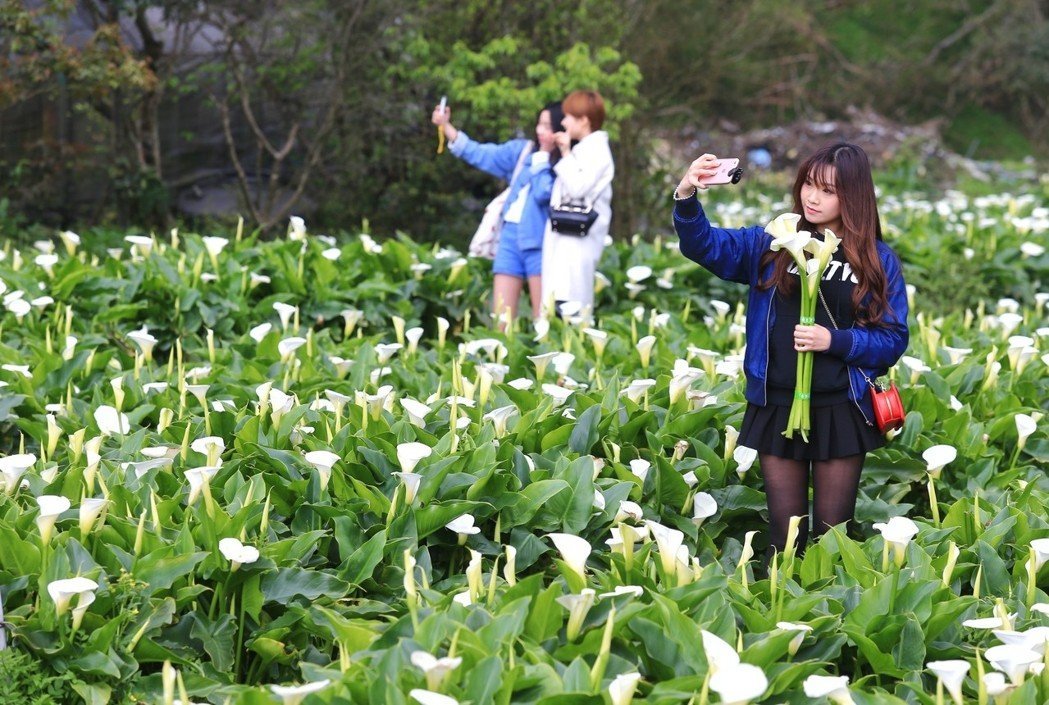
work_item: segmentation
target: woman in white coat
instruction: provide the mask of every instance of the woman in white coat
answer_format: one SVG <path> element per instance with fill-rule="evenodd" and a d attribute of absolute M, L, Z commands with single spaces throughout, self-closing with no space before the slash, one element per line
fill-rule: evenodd
<path fill-rule="evenodd" d="M 604 101 L 597 91 L 573 91 L 562 103 L 564 131 L 555 134 L 556 146 L 562 156 L 553 169 L 556 175 L 551 198 L 551 208 L 570 203 L 591 205 L 598 216 L 585 236 L 564 235 L 552 230 L 548 222 L 543 244 L 542 263 L 542 288 L 545 307 L 577 304 L 585 317 L 593 314 L 595 273 L 609 232 L 614 165 L 607 132 L 601 130 L 605 117 Z"/>

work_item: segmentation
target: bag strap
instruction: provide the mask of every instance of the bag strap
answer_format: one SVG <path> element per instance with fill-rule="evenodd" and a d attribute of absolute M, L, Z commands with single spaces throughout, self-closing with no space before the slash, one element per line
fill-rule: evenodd
<path fill-rule="evenodd" d="M 614 171 L 613 173 L 601 179 L 593 189 L 589 193 L 593 195 L 592 200 L 584 196 L 583 201 L 583 205 L 587 211 L 592 209 L 596 200 L 607 186 L 614 180 Z M 563 187 L 556 189 L 555 195 L 557 200 L 555 205 L 551 199 L 551 206 L 555 208 L 559 208 L 565 205 L 571 205 L 574 202 L 570 200 L 567 204 L 563 201 Z"/>

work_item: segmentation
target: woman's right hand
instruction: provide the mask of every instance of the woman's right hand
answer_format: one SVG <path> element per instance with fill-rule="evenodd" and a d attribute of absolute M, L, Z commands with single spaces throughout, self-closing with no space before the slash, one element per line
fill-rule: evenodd
<path fill-rule="evenodd" d="M 440 105 L 439 105 L 434 108 L 431 119 L 433 124 L 440 127 L 443 127 L 450 124 L 451 114 L 451 108 L 446 106 L 442 109 Z"/>
<path fill-rule="evenodd" d="M 717 174 L 718 159 L 715 155 L 707 153 L 695 160 L 690 164 L 677 188 L 677 194 L 680 198 L 694 189 L 699 190 L 705 190 L 709 187 L 702 183 L 700 179 Z"/>

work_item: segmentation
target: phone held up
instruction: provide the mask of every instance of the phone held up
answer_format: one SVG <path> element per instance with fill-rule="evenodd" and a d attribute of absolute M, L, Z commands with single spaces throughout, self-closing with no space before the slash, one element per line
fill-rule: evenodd
<path fill-rule="evenodd" d="M 739 158 L 718 159 L 717 171 L 715 174 L 701 178 L 700 183 L 709 186 L 713 185 L 734 184 L 738 184 L 743 175 L 743 169 L 739 165 Z"/>

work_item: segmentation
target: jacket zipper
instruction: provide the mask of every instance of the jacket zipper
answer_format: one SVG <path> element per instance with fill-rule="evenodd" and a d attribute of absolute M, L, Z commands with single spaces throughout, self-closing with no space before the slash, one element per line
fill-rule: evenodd
<path fill-rule="evenodd" d="M 763 403 L 767 405 L 767 391 L 768 369 L 770 354 L 770 328 L 771 312 L 775 302 L 776 287 L 774 286 L 771 291 L 766 321 L 766 356 L 765 369 L 763 383 Z"/>

